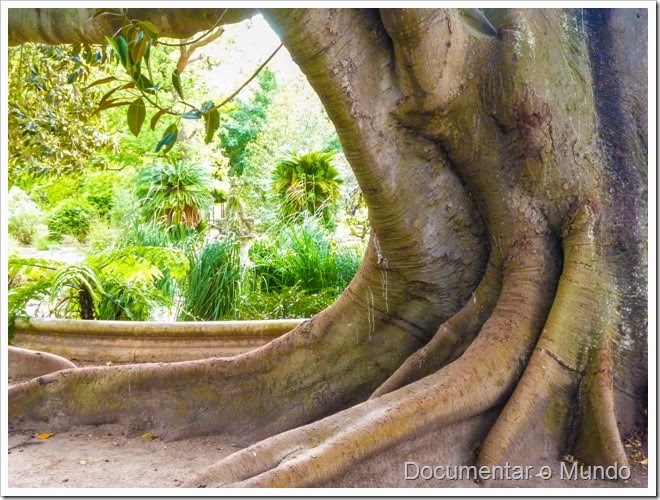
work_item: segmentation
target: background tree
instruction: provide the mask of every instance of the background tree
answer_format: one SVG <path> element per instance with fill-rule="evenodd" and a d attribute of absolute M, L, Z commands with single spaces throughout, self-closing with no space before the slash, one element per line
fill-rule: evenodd
<path fill-rule="evenodd" d="M 40 175 L 60 175 L 65 173 L 80 172 L 86 168 L 102 166 L 99 152 L 112 147 L 107 127 L 94 112 L 101 94 L 89 76 L 106 57 L 105 51 L 97 47 L 76 48 L 70 51 L 58 46 L 28 44 L 10 50 L 8 106 L 9 142 L 9 179 L 14 184 L 24 183 Z"/>
<path fill-rule="evenodd" d="M 226 119 L 222 125 L 219 134 L 219 141 L 222 153 L 229 159 L 229 174 L 235 176 L 241 176 L 249 161 L 249 144 L 254 141 L 262 129 L 266 121 L 266 112 L 271 102 L 273 93 L 276 88 L 275 75 L 266 67 L 257 77 L 258 87 L 249 101 L 239 100 L 236 109 Z"/>
<path fill-rule="evenodd" d="M 170 437 L 216 432 L 231 433 L 252 445 L 204 471 L 186 485 L 283 486 L 320 484 L 342 473 L 354 462 L 415 434 L 480 415 L 493 424 L 478 450 L 478 465 L 548 462 L 570 449 L 579 460 L 592 464 L 628 463 L 620 436 L 640 417 L 646 381 L 646 319 L 647 12 L 642 9 L 586 10 L 504 9 L 467 10 L 388 9 L 270 9 L 263 12 L 321 98 L 369 206 L 371 241 L 359 273 L 335 304 L 285 336 L 257 350 L 234 358 L 191 362 L 167 366 L 144 365 L 60 372 L 12 388 L 9 399 L 11 427 L 27 426 L 31 420 L 48 421 L 51 428 L 81 423 L 123 422 Z M 52 42 L 103 41 L 102 17 L 89 10 L 62 11 L 11 9 L 10 44 L 39 39 Z M 221 11 L 127 9 L 125 17 L 155 21 L 173 36 L 185 37 L 213 26 Z M 232 11 L 222 21 L 229 22 L 252 12 Z M 483 436 L 464 436 L 475 447 Z"/>

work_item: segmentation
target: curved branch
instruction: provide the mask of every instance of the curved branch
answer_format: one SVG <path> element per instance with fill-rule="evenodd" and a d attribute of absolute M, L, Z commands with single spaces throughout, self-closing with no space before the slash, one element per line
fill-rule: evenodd
<path fill-rule="evenodd" d="M 9 8 L 8 13 L 8 42 L 10 46 L 31 42 L 50 44 L 61 44 L 82 43 L 101 44 L 105 43 L 105 36 L 112 36 L 122 25 L 123 19 L 109 19 L 106 15 L 94 16 L 98 9 L 92 8 L 73 9 L 69 8 Z M 158 28 L 162 37 L 185 39 L 189 38 L 199 32 L 213 28 L 225 9 L 170 9 L 154 8 L 152 9 L 126 9 L 125 13 L 128 18 L 151 22 Z M 223 24 L 237 23 L 256 15 L 255 9 L 228 9 L 222 20 Z"/>

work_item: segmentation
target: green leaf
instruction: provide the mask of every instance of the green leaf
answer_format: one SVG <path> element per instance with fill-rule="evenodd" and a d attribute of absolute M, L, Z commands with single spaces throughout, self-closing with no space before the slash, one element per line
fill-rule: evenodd
<path fill-rule="evenodd" d="M 116 39 L 116 50 L 118 54 L 123 66 L 128 69 L 130 65 L 129 52 L 128 46 L 126 40 L 121 36 Z"/>
<path fill-rule="evenodd" d="M 146 116 L 146 109 L 144 103 L 143 98 L 140 97 L 131 103 L 128 109 L 127 116 L 129 128 L 133 135 L 138 136 Z"/>
<path fill-rule="evenodd" d="M 202 112 L 196 109 L 194 109 L 194 110 L 183 113 L 181 116 L 186 119 L 200 119 L 202 116 Z"/>
<path fill-rule="evenodd" d="M 132 103 L 129 101 L 122 101 L 118 99 L 108 100 L 99 104 L 92 114 L 92 116 L 97 114 L 101 111 L 112 108 L 126 105 L 130 105 Z"/>
<path fill-rule="evenodd" d="M 174 87 L 181 99 L 184 99 L 181 85 L 179 72 L 178 70 L 174 70 L 172 74 L 172 82 Z"/>
<path fill-rule="evenodd" d="M 145 75 L 140 73 L 139 70 L 136 70 L 133 75 L 135 83 L 139 89 L 147 93 L 153 94 L 155 93 L 155 89 L 154 85 Z"/>
<path fill-rule="evenodd" d="M 138 35 L 134 45 L 131 52 L 132 57 L 135 64 L 139 64 L 144 56 L 146 52 L 148 39 L 140 32 Z"/>
<path fill-rule="evenodd" d="M 204 115 L 205 119 L 205 133 L 206 131 L 205 140 L 205 144 L 209 144 L 212 140 L 215 133 L 219 127 L 220 123 L 220 118 L 219 113 L 217 109 L 213 109 L 208 113 Z"/>
<path fill-rule="evenodd" d="M 160 32 L 158 28 L 149 21 L 139 21 L 137 24 L 140 29 L 150 38 L 155 39 L 160 36 Z"/>
<path fill-rule="evenodd" d="M 78 73 L 74 72 L 73 73 L 69 73 L 67 76 L 67 83 L 70 84 L 74 83 L 77 79 L 78 75 Z"/>
<path fill-rule="evenodd" d="M 156 125 L 161 117 L 166 113 L 166 109 L 161 109 L 153 116 L 150 122 L 150 126 L 151 130 L 155 130 Z"/>
<path fill-rule="evenodd" d="M 166 129 L 161 140 L 157 144 L 155 152 L 159 152 L 164 146 L 163 154 L 169 152 L 172 148 L 177 139 L 178 131 L 177 125 L 173 123 Z"/>
<path fill-rule="evenodd" d="M 86 90 L 92 87 L 110 82 L 116 80 L 116 77 L 113 76 L 109 76 L 95 81 L 86 86 L 83 90 Z"/>

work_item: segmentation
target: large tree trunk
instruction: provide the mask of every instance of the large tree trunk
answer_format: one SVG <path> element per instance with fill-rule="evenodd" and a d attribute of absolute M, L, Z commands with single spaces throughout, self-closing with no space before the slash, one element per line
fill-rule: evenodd
<path fill-rule="evenodd" d="M 361 270 L 338 302 L 289 334 L 253 352 L 230 359 L 64 371 L 13 388 L 10 393 L 10 426 L 21 428 L 46 419 L 52 426 L 123 421 L 129 430 L 148 429 L 170 437 L 227 431 L 250 441 L 265 439 L 207 469 L 187 485 L 294 486 L 313 485 L 340 475 L 354 461 L 378 452 L 431 426 L 436 428 L 496 409 L 500 414 L 477 455 L 478 464 L 529 463 L 570 451 L 588 464 L 627 464 L 620 436 L 639 420 L 646 382 L 646 76 L 647 18 L 645 10 L 504 10 L 440 9 L 275 9 L 263 12 L 324 103 L 367 201 L 373 234 Z M 30 23 L 30 38 L 37 41 L 63 40 L 60 35 L 36 36 L 45 30 Z M 24 41 L 17 24 L 9 32 L 16 42 Z"/>

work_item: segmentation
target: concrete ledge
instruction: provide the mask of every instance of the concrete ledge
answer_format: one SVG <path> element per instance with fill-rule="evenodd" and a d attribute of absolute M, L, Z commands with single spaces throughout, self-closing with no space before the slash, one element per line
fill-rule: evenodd
<path fill-rule="evenodd" d="M 79 361 L 104 362 L 166 362 L 215 357 L 233 356 L 259 347 L 293 329 L 305 320 L 282 320 L 166 323 L 158 322 L 93 321 L 33 318 L 28 321 L 18 320 L 15 325 L 13 346 L 48 352 Z"/>

